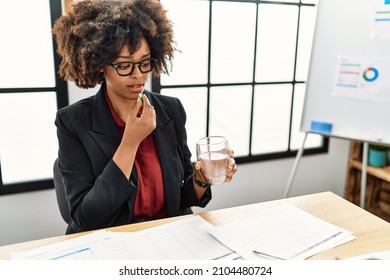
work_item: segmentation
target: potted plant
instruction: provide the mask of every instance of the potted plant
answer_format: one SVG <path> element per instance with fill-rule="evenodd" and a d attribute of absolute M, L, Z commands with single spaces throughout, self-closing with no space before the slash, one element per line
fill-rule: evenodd
<path fill-rule="evenodd" d="M 370 144 L 369 147 L 368 161 L 368 165 L 378 167 L 385 167 L 388 161 L 388 155 L 389 147 L 381 145 L 374 144 Z"/>

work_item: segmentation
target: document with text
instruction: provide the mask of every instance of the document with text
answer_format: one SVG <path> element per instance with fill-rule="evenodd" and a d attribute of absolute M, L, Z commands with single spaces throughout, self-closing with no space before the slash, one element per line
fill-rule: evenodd
<path fill-rule="evenodd" d="M 190 216 L 158 226 L 134 232 L 114 232 L 102 230 L 23 252 L 13 252 L 10 258 L 22 260 L 151 260 L 207 260 L 258 259 L 305 259 L 313 255 L 354 239 L 352 233 L 316 217 L 292 205 L 283 204 L 245 219 L 214 227 L 200 216 Z"/>
<path fill-rule="evenodd" d="M 201 260 L 224 259 L 235 259 L 240 257 L 235 252 L 217 240 L 209 231 L 213 226 L 199 216 L 192 216 L 183 219 L 148 229 L 142 230 L 135 232 L 113 232 L 105 230 L 101 230 L 78 237 L 25 251 L 11 253 L 11 259 L 18 260 L 96 260 L 100 259 L 105 260 L 159 260 Z"/>
<path fill-rule="evenodd" d="M 217 240 L 209 231 L 213 226 L 199 216 L 193 216 L 159 226 L 135 232 L 130 236 L 122 238 L 117 238 L 108 240 L 101 240 L 93 245 L 91 249 L 98 259 L 124 260 L 185 260 L 200 260 L 233 259 L 238 257 L 236 253 Z"/>
<path fill-rule="evenodd" d="M 316 217 L 302 210 L 295 206 L 287 204 L 282 204 L 246 219 L 214 227 L 211 231 L 216 238 L 236 252 L 245 259 L 305 259 L 315 254 L 352 240 L 355 238 L 350 231 L 345 230 Z"/>

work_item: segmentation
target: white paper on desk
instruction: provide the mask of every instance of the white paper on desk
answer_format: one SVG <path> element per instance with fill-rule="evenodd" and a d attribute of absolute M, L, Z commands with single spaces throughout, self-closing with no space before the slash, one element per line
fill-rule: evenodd
<path fill-rule="evenodd" d="M 112 236 L 118 236 L 117 234 L 105 230 L 101 230 L 88 234 L 82 235 L 82 236 L 63 241 L 40 247 L 31 250 L 19 252 L 11 252 L 11 259 L 18 260 L 87 260 L 96 259 L 96 257 L 90 249 L 91 245 L 99 241 L 109 239 L 114 237 Z"/>
<path fill-rule="evenodd" d="M 147 229 L 135 232 L 131 236 L 101 241 L 93 245 L 91 249 L 99 259 L 112 260 L 134 259 L 143 260 L 189 260 L 196 259 L 200 260 L 223 259 L 232 259 L 238 256 L 233 251 L 218 241 L 209 231 L 213 226 L 197 215 L 182 219 L 170 223 Z"/>
<path fill-rule="evenodd" d="M 287 204 L 282 204 L 252 217 L 216 227 L 211 231 L 214 236 L 223 243 L 235 251 L 245 259 L 270 259 L 264 255 L 257 255 L 252 252 L 256 251 L 283 259 L 305 259 L 317 253 L 331 248 L 353 239 L 352 233 L 316 217 L 302 210 L 295 206 Z"/>

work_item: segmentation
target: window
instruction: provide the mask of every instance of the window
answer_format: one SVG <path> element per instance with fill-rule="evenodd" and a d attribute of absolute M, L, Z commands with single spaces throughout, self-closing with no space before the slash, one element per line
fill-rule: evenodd
<path fill-rule="evenodd" d="M 51 30 L 54 20 L 61 15 L 61 0 L 45 1 L 16 0 L 3 3 L 0 12 L 0 35 L 2 42 L 0 57 L 0 120 L 0 194 L 12 193 L 53 187 L 52 172 L 52 167 L 58 151 L 56 132 L 54 124 L 55 114 L 58 108 L 68 105 L 66 83 L 58 78 L 55 71 L 58 69 L 59 59 L 55 52 Z"/>
<path fill-rule="evenodd" d="M 308 72 L 312 39 L 314 31 L 317 0 L 262 1 L 176 0 L 160 0 L 166 8 L 174 26 L 178 51 L 175 57 L 170 75 L 162 74 L 159 79 L 154 78 L 151 89 L 162 94 L 177 97 L 182 101 L 187 113 L 187 122 L 188 144 L 195 160 L 195 142 L 206 135 L 221 135 L 226 136 L 237 157 L 237 162 L 248 162 L 260 160 L 295 156 L 303 142 L 304 134 L 299 129 L 305 91 L 305 85 Z M 305 153 L 327 152 L 328 140 L 319 135 L 309 134 L 305 142 Z"/>

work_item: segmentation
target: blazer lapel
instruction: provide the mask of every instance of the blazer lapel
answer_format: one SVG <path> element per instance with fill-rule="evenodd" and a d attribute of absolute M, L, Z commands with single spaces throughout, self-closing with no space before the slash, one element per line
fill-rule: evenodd
<path fill-rule="evenodd" d="M 92 129 L 89 133 L 96 143 L 101 149 L 109 161 L 111 159 L 119 144 L 120 144 L 121 138 L 119 131 L 116 125 L 109 108 L 103 89 L 104 83 L 94 98 L 92 108 Z"/>
<path fill-rule="evenodd" d="M 179 209 L 180 199 L 180 192 L 177 191 L 177 188 L 181 187 L 182 176 L 179 174 L 182 169 L 181 159 L 178 154 L 176 134 L 173 121 L 167 114 L 157 99 L 153 98 L 153 96 L 148 95 L 149 98 L 156 111 L 156 128 L 153 134 L 153 136 L 162 171 L 164 186 L 166 204 L 168 216 L 178 215 L 177 209 Z"/>
<path fill-rule="evenodd" d="M 173 121 L 167 114 L 157 99 L 152 95 L 147 94 L 149 99 L 151 103 L 154 107 L 156 111 L 156 128 L 153 132 L 153 135 L 160 162 L 163 168 L 169 167 L 171 159 L 176 155 L 177 149 L 176 151 L 177 144 L 176 135 Z"/>

